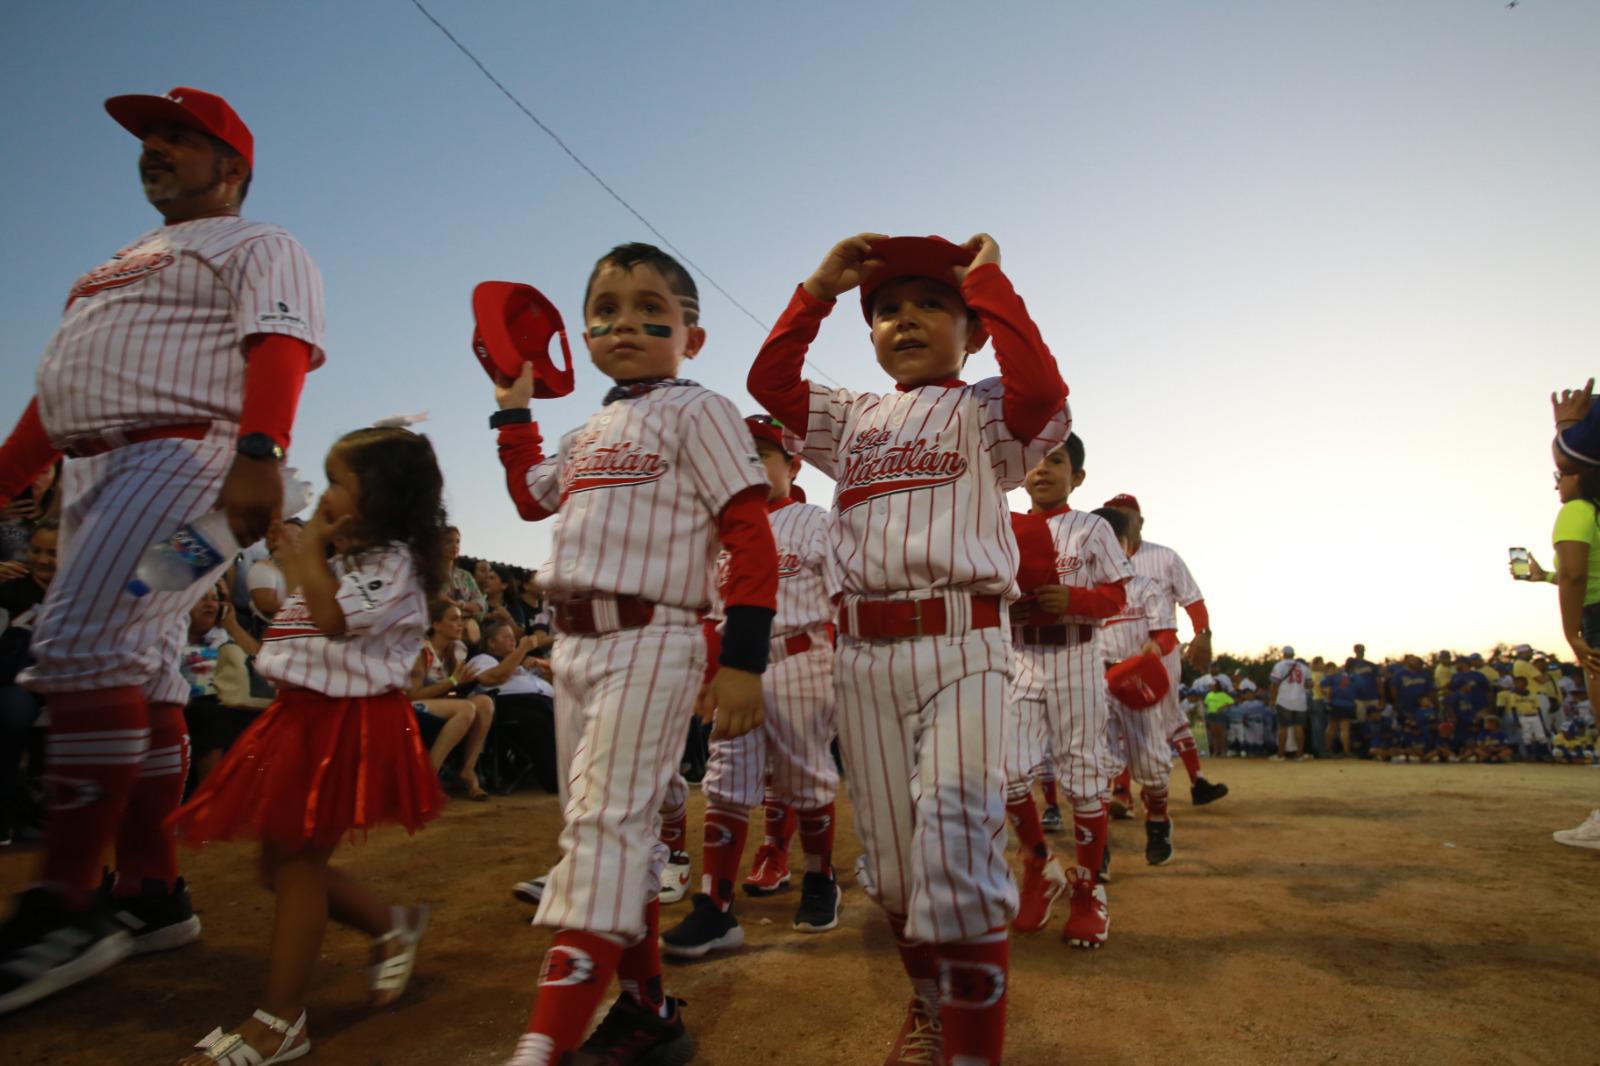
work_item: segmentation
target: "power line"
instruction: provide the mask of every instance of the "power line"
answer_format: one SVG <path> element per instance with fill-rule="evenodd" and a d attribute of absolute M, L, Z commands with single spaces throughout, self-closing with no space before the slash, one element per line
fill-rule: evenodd
<path fill-rule="evenodd" d="M 536 115 L 490 71 L 486 65 L 418 0 L 410 0 L 419 12 L 431 23 L 464 55 L 475 65 L 491 84 L 544 133 L 577 165 L 611 197 L 631 214 L 669 249 L 765 333 L 770 333 L 771 328 L 741 303 L 708 273 L 686 254 L 596 172 L 548 125 Z M 812 372 L 836 388 L 843 387 L 808 360 L 806 364 Z"/>

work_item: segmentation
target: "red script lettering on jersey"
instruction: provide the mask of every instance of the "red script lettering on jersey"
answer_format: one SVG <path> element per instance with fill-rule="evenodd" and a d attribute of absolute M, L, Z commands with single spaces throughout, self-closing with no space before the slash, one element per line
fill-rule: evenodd
<path fill-rule="evenodd" d="M 968 460 L 958 452 L 937 450 L 921 439 L 883 449 L 892 436 L 888 429 L 866 430 L 853 440 L 839 480 L 838 510 L 842 513 L 875 497 L 952 483 L 965 474 L 968 468 Z"/>
<path fill-rule="evenodd" d="M 594 448 L 572 457 L 563 467 L 561 496 L 562 500 L 574 493 L 596 489 L 628 486 L 653 482 L 663 477 L 670 464 L 657 453 L 643 451 L 630 441 L 624 441 L 617 444 Z"/>
<path fill-rule="evenodd" d="M 80 297 L 109 289 L 130 285 L 172 264 L 176 258 L 169 252 L 151 252 L 127 256 L 120 253 L 109 262 L 88 272 L 76 282 L 69 294 L 68 304 Z"/>

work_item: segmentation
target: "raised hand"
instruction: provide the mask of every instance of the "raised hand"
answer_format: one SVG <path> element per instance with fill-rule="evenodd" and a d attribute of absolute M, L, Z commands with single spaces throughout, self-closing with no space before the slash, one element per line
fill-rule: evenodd
<path fill-rule="evenodd" d="M 959 266 L 954 268 L 955 279 L 958 283 L 963 280 L 968 272 L 980 266 L 992 263 L 998 265 L 1001 259 L 999 246 L 993 237 L 986 233 L 978 233 L 962 244 L 962 247 L 974 252 L 974 259 L 964 267 Z"/>
<path fill-rule="evenodd" d="M 804 283 L 804 287 L 811 296 L 820 300 L 833 300 L 843 293 L 858 286 L 871 271 L 881 265 L 881 261 L 872 257 L 871 241 L 884 239 L 886 235 L 874 233 L 861 233 L 841 241 L 832 248 L 817 269 Z"/>

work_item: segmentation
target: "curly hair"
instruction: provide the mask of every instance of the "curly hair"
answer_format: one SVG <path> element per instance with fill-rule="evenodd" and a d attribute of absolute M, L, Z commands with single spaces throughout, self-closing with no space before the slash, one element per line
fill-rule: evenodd
<path fill-rule="evenodd" d="M 448 526 L 442 499 L 443 481 L 429 438 L 402 428 L 363 428 L 343 435 L 334 446 L 358 480 L 358 538 L 373 543 L 403 542 L 412 550 L 413 562 L 429 600 L 439 597 L 448 582 L 444 543 Z"/>

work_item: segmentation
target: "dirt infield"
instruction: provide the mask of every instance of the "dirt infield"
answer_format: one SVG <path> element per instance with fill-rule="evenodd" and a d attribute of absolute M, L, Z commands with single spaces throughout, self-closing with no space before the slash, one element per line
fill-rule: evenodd
<path fill-rule="evenodd" d="M 1054 930 L 1014 941 L 1008 1064 L 1125 1064 L 1600 1063 L 1591 1016 L 1600 998 L 1600 853 L 1552 844 L 1549 830 L 1576 825 L 1600 800 L 1600 771 L 1574 767 L 1391 766 L 1339 761 L 1303 765 L 1227 760 L 1212 765 L 1235 793 L 1210 809 L 1174 802 L 1176 858 L 1161 870 L 1144 866 L 1139 822 L 1116 823 L 1111 943 L 1094 954 L 1065 949 Z M 313 1061 L 405 1066 L 502 1063 L 520 1031 L 545 936 L 507 892 L 512 881 L 539 873 L 555 858 L 559 813 L 552 797 L 520 796 L 482 804 L 458 803 L 414 841 L 391 831 L 345 853 L 347 867 L 405 900 L 428 900 L 436 909 L 416 983 L 398 1009 L 374 1015 L 363 1010 L 365 944 L 349 931 L 333 930 L 313 989 Z M 788 929 L 797 893 L 738 904 L 749 944 L 735 955 L 668 968 L 669 987 L 687 999 L 704 1066 L 882 1063 L 907 992 L 884 924 L 858 891 L 848 890 L 842 928 L 812 937 Z M 0 1023 L 0 1062 L 49 1064 L 170 1063 L 212 1026 L 245 1017 L 261 984 L 271 899 L 253 882 L 253 852 L 237 845 L 188 856 L 187 871 L 206 926 L 203 943 L 170 955 L 133 960 L 96 981 Z M 0 888 L 15 890 L 32 870 L 33 855 L 0 855 Z M 841 810 L 840 868 L 850 870 L 857 852 L 847 810 Z"/>

